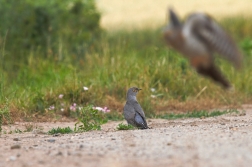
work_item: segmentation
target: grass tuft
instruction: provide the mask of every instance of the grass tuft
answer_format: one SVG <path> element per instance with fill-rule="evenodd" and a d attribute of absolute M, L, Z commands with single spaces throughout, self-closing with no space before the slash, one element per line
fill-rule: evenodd
<path fill-rule="evenodd" d="M 115 128 L 118 130 L 131 130 L 135 129 L 135 127 L 129 124 L 125 124 L 122 123 L 118 124 L 119 125 Z"/>
<path fill-rule="evenodd" d="M 59 128 L 54 129 L 56 128 L 52 128 L 52 129 L 48 131 L 48 134 L 52 135 L 55 134 L 67 134 L 75 132 L 69 127 L 64 127 L 66 128 L 57 127 Z"/>
<path fill-rule="evenodd" d="M 104 114 L 99 111 L 96 109 L 94 109 L 92 105 L 85 107 L 78 110 L 77 113 L 78 122 L 75 125 L 74 131 L 79 132 L 86 131 L 97 130 L 101 130 L 101 125 L 107 122 L 107 119 L 105 119 Z"/>
<path fill-rule="evenodd" d="M 0 133 L 2 130 L 2 125 L 5 123 L 9 123 L 11 120 L 10 112 L 9 107 L 9 103 L 7 102 L 9 101 L 5 102 L 5 105 L 4 103 L 2 109 L 0 106 Z"/>

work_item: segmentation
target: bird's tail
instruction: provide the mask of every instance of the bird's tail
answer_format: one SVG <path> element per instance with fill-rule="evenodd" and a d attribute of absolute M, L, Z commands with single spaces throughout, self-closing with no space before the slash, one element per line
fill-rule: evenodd
<path fill-rule="evenodd" d="M 225 78 L 217 67 L 213 64 L 211 66 L 207 67 L 197 67 L 197 72 L 202 75 L 206 76 L 210 78 L 216 82 L 220 84 L 221 84 L 224 89 L 228 89 L 232 88 L 232 87 L 229 81 Z"/>

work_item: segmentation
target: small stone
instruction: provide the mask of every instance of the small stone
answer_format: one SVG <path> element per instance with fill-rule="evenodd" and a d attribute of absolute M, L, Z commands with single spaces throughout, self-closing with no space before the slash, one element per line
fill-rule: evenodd
<path fill-rule="evenodd" d="M 15 156 L 10 156 L 9 159 L 10 161 L 14 161 L 18 158 Z"/>
<path fill-rule="evenodd" d="M 54 139 L 47 139 L 48 142 L 54 143 L 56 140 Z"/>
<path fill-rule="evenodd" d="M 133 144 L 128 145 L 131 147 L 135 147 L 137 145 Z"/>
<path fill-rule="evenodd" d="M 111 138 L 111 140 L 116 140 L 116 138 Z"/>
<path fill-rule="evenodd" d="M 247 114 L 244 112 L 242 113 L 240 113 L 239 116 L 245 116 Z"/>
<path fill-rule="evenodd" d="M 60 156 L 62 156 L 64 154 L 60 151 L 55 155 Z"/>
<path fill-rule="evenodd" d="M 170 142 L 166 144 L 169 146 L 172 144 Z"/>
<path fill-rule="evenodd" d="M 16 141 L 20 141 L 20 139 L 19 138 L 15 138 L 12 140 Z"/>
<path fill-rule="evenodd" d="M 41 160 L 39 160 L 38 163 L 41 164 L 45 164 L 45 161 Z"/>
<path fill-rule="evenodd" d="M 10 147 L 12 148 L 10 149 L 20 149 L 22 147 L 19 145 L 14 145 Z"/>

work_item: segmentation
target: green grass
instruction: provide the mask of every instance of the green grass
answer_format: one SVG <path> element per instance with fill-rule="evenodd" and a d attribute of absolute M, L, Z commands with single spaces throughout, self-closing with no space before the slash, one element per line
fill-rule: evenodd
<path fill-rule="evenodd" d="M 77 111 L 77 115 L 78 121 L 75 125 L 74 131 L 79 132 L 86 131 L 97 130 L 101 130 L 101 125 L 107 122 L 107 119 L 105 119 L 104 114 L 99 111 L 95 109 L 93 109 L 93 106 L 89 106 L 82 108 L 78 110 Z"/>
<path fill-rule="evenodd" d="M 9 123 L 11 122 L 11 118 L 10 113 L 8 100 L 6 100 L 5 103 L 1 109 L 0 107 L 0 134 L 2 130 L 2 125 L 5 123 Z"/>
<path fill-rule="evenodd" d="M 135 129 L 135 127 L 129 124 L 125 124 L 122 123 L 118 124 L 119 125 L 115 128 L 118 130 L 131 130 Z"/>
<path fill-rule="evenodd" d="M 54 116 L 61 115 L 77 118 L 77 111 L 69 108 L 74 104 L 78 107 L 85 107 L 90 105 L 104 107 L 106 106 L 115 113 L 120 113 L 125 102 L 126 90 L 133 85 L 143 89 L 138 96 L 138 100 L 145 111 L 147 116 L 156 115 L 165 104 L 172 100 L 176 100 L 180 102 L 195 100 L 195 98 L 206 99 L 205 104 L 210 99 L 220 105 L 225 105 L 242 104 L 251 100 L 252 88 L 250 84 L 252 81 L 252 77 L 251 73 L 252 69 L 252 26 L 249 19 L 236 18 L 223 20 L 221 24 L 229 30 L 238 41 L 240 47 L 245 54 L 244 59 L 244 68 L 240 71 L 235 71 L 233 67 L 228 63 L 218 58 L 216 61 L 225 75 L 235 86 L 235 92 L 233 93 L 223 91 L 220 87 L 211 81 L 196 74 L 187 61 L 178 53 L 166 47 L 161 35 L 161 29 L 155 30 L 151 30 L 147 28 L 144 30 L 110 32 L 104 33 L 98 43 L 88 49 L 85 55 L 81 59 L 77 59 L 75 55 L 68 50 L 61 49 L 62 59 L 57 59 L 59 52 L 51 53 L 47 57 L 41 56 L 44 52 L 37 50 L 30 51 L 29 55 L 18 55 L 24 59 L 19 62 L 8 59 L 8 54 L 22 54 L 4 50 L 4 43 L 0 43 L 1 56 L 0 75 L 0 117 L 2 121 L 1 114 L 7 112 L 15 119 L 15 117 L 29 117 L 49 114 Z M 123 119 L 122 116 L 110 114 L 104 119 L 119 120 Z M 197 96 L 206 85 L 207 89 L 198 97 Z M 8 111 L 5 105 L 6 99 L 8 99 Z M 88 91 L 83 90 L 83 86 L 89 87 Z M 151 92 L 150 88 L 155 88 L 156 92 Z M 157 95 L 157 98 L 151 98 L 151 95 Z M 63 98 L 58 98 L 60 94 L 64 95 Z M 75 45 L 70 42 L 69 45 Z M 209 112 L 205 111 L 205 115 Z"/>
<path fill-rule="evenodd" d="M 54 129 L 56 128 L 52 128 L 52 129 L 48 131 L 48 134 L 52 135 L 55 134 L 67 134 L 75 132 L 69 127 L 64 127 L 66 128 L 57 127 L 59 128 Z"/>

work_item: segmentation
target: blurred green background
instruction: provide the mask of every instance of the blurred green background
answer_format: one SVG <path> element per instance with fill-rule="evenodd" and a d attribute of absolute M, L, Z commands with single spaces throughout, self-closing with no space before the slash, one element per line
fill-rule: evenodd
<path fill-rule="evenodd" d="M 222 18 L 218 21 L 235 39 L 244 54 L 244 68 L 238 72 L 228 63 L 217 57 L 216 61 L 225 75 L 235 87 L 235 92 L 227 92 L 211 81 L 196 74 L 185 59 L 175 51 L 168 48 L 163 41 L 161 30 L 162 26 L 156 28 L 124 29 L 107 31 L 100 26 L 101 12 L 97 9 L 95 0 L 39 0 L 35 1 L 31 0 L 0 0 L 0 96 L 0 114 L 9 115 L 14 120 L 29 120 L 42 117 L 59 118 L 63 116 L 74 117 L 76 112 L 70 108 L 74 103 L 78 107 L 86 106 L 91 104 L 95 106 L 108 107 L 112 112 L 121 114 L 125 99 L 127 89 L 132 86 L 137 86 L 144 90 L 138 94 L 138 99 L 148 117 L 158 115 L 159 113 L 184 112 L 196 110 L 216 108 L 222 106 L 238 106 L 242 104 L 251 102 L 252 89 L 251 85 L 252 79 L 251 73 L 252 69 L 251 63 L 252 59 L 252 24 L 250 17 L 235 16 Z M 87 91 L 82 87 L 88 87 Z"/>

